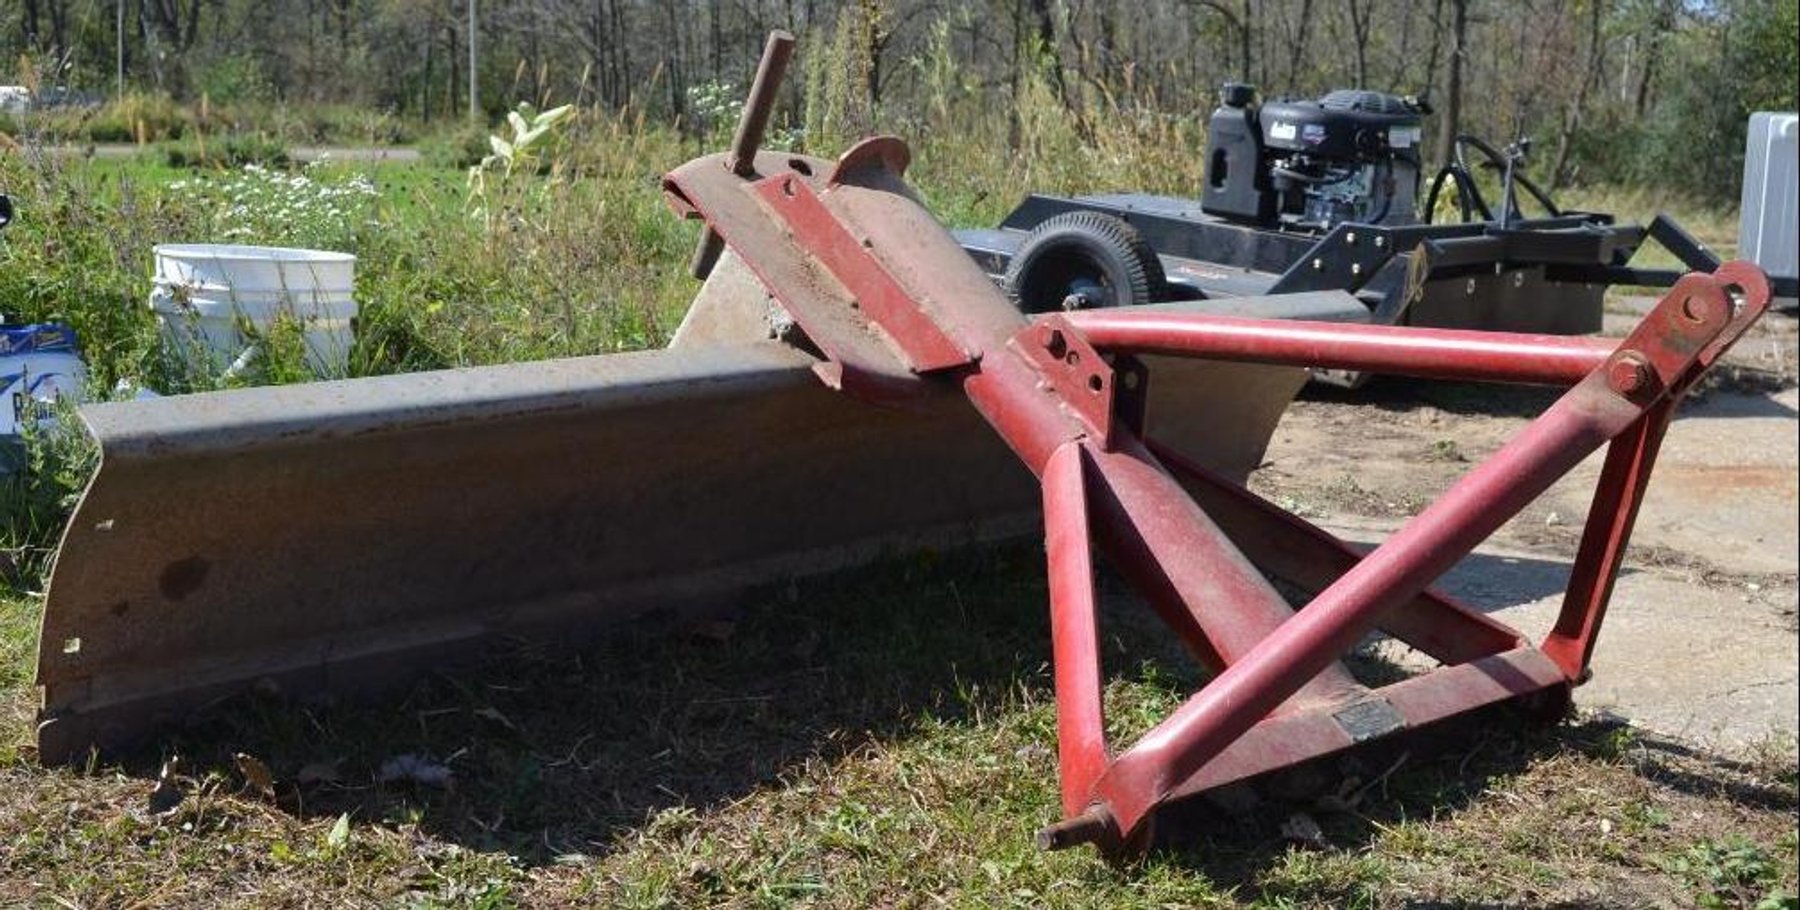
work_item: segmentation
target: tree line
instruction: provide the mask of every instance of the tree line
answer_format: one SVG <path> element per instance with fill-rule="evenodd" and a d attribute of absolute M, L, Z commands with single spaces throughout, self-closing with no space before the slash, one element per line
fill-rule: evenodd
<path fill-rule="evenodd" d="M 827 42 L 852 49 L 855 92 L 874 123 L 896 122 L 929 101 L 929 70 L 947 64 L 1002 117 L 1025 76 L 1044 77 L 1086 131 L 1109 128 L 1093 111 L 1203 116 L 1224 81 L 1253 82 L 1267 95 L 1311 96 L 1332 88 L 1358 87 L 1418 96 L 1433 106 L 1432 149 L 1439 154 L 1459 131 L 1501 142 L 1528 135 L 1538 141 L 1534 168 L 1554 184 L 1594 180 L 1644 183 L 1675 173 L 1734 186 L 1749 111 L 1795 109 L 1800 21 L 1792 0 L 968 0 L 272 0 L 0 0 L 5 51 L 33 81 L 109 96 L 120 88 L 212 103 L 349 104 L 426 122 L 467 117 L 469 41 L 476 42 L 475 95 L 490 116 L 522 100 L 628 109 L 674 122 L 697 123 L 708 92 L 743 89 L 768 30 L 785 27 L 802 37 L 798 66 Z M 799 123 L 803 89 L 791 79 L 787 117 Z"/>

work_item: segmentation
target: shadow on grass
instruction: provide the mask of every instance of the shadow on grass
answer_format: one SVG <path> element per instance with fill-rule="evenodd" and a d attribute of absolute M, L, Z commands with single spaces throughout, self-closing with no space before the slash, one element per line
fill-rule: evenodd
<path fill-rule="evenodd" d="M 573 655 L 521 645 L 498 649 L 478 668 L 443 670 L 405 693 L 362 706 L 297 706 L 270 699 L 233 700 L 167 742 L 198 768 L 229 769 L 234 752 L 255 754 L 276 771 L 283 809 L 305 815 L 403 823 L 474 849 L 506 851 L 528 866 L 552 863 L 565 854 L 605 855 L 663 809 L 719 807 L 790 779 L 808 758 L 838 759 L 874 741 L 905 743 L 921 717 L 965 725 L 1019 710 L 1014 695 L 1024 686 L 1049 700 L 1048 636 L 1039 548 L 1020 544 L 983 554 L 939 558 L 928 555 L 750 597 L 736 620 L 678 629 L 643 623 Z M 1454 812 L 1477 797 L 1494 777 L 1514 774 L 1544 753 L 1570 749 L 1597 755 L 1611 747 L 1612 728 L 1590 724 L 1554 729 L 1513 723 L 1484 726 L 1438 758 L 1409 758 L 1352 812 L 1319 816 L 1333 845 L 1354 849 L 1371 841 L 1387 820 Z M 1165 827 L 1183 837 L 1166 855 L 1226 888 L 1248 884 L 1289 847 L 1279 828 L 1294 806 L 1272 802 L 1192 828 L 1184 817 Z M 1118 583 L 1103 579 L 1108 660 L 1168 689 L 1171 702 L 1203 680 L 1148 612 L 1120 600 Z M 382 762 L 406 754 L 452 769 L 456 782 L 446 789 L 379 781 Z M 1020 805 L 1013 820 L 1022 844 L 1054 808 Z M 1352 670 L 1376 685 L 1401 675 L 1390 664 L 1358 657 Z M 1327 787 L 1354 776 L 1374 781 L 1386 763 L 1334 766 Z M 294 785 L 308 767 L 322 781 Z M 1785 799 L 1781 794 L 1744 793 L 1745 799 Z M 153 774 L 154 761 L 145 759 L 134 770 Z"/>
<path fill-rule="evenodd" d="M 1591 769 L 1611 765 L 1662 790 L 1711 801 L 1726 814 L 1792 814 L 1800 804 L 1789 779 L 1775 784 L 1768 768 L 1706 754 L 1632 728 L 1615 718 L 1594 718 L 1547 726 L 1512 710 L 1489 713 L 1485 725 L 1469 719 L 1422 751 L 1389 750 L 1338 762 L 1344 781 L 1369 787 L 1350 809 L 1276 801 L 1227 813 L 1198 800 L 1174 809 L 1159 834 L 1159 848 L 1176 864 L 1197 870 L 1221 885 L 1238 885 L 1278 907 L 1288 900 L 1307 905 L 1366 906 L 1382 874 L 1359 871 L 1355 857 L 1431 855 L 1436 848 L 1420 834 L 1393 834 L 1408 822 L 1437 821 L 1469 810 L 1501 827 L 1517 825 L 1511 835 L 1501 834 L 1491 849 L 1511 854 L 1506 837 L 1530 836 L 1540 845 L 1568 839 L 1572 850 L 1583 837 L 1578 827 L 1493 817 L 1485 806 L 1495 801 L 1489 790 L 1547 760 L 1577 758 L 1560 773 L 1563 790 L 1576 790 L 1608 780 Z M 1410 908 L 1593 907 L 1637 905 L 1633 897 L 1596 903 L 1592 896 L 1562 900 L 1540 894 L 1527 903 L 1406 900 L 1399 905 Z M 1320 872 L 1308 874 L 1306 861 L 1296 864 L 1287 825 L 1298 809 L 1319 824 Z"/>
<path fill-rule="evenodd" d="M 281 805 L 310 816 L 351 812 L 357 819 L 408 822 L 475 849 L 506 851 L 533 865 L 566 853 L 605 854 L 616 838 L 665 808 L 715 806 L 775 784 L 806 758 L 841 758 L 871 741 L 902 737 L 924 715 L 953 722 L 999 706 L 1020 685 L 1049 691 L 1048 641 L 1040 548 L 1017 545 L 988 553 L 939 557 L 926 553 L 871 569 L 751 594 L 733 619 L 682 625 L 657 617 L 617 629 L 577 652 L 516 642 L 498 646 L 476 667 L 444 668 L 406 691 L 355 705 L 304 706 L 277 699 L 246 697 L 217 706 L 162 745 L 196 767 L 230 769 L 236 751 L 261 757 L 284 782 L 334 769 L 339 780 L 282 789 Z M 452 769 L 456 782 L 447 789 L 378 781 L 383 762 L 404 754 Z M 132 770 L 153 774 L 156 757 L 143 756 Z"/>

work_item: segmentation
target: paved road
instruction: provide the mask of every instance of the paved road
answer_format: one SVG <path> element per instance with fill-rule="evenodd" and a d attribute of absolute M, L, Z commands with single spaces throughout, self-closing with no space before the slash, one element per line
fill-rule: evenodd
<path fill-rule="evenodd" d="M 365 147 L 299 146 L 288 149 L 289 157 L 304 164 L 327 158 L 340 161 L 405 163 L 420 161 L 421 155 L 417 149 L 406 147 Z M 94 157 L 110 159 L 128 158 L 151 149 L 131 144 L 99 144 L 95 145 L 69 145 L 48 147 L 49 153 L 60 156 L 85 156 L 91 153 Z"/>

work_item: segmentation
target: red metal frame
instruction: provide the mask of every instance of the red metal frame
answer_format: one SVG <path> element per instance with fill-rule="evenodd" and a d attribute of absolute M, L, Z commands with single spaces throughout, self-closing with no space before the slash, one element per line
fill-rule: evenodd
<path fill-rule="evenodd" d="M 908 157 L 898 140 L 882 138 L 859 145 L 838 162 L 766 155 L 742 178 L 713 157 L 690 163 L 666 178 L 672 205 L 707 222 L 759 276 L 827 358 L 823 377 L 874 376 L 877 382 L 832 382 L 875 403 L 904 402 L 908 385 L 954 382 L 1043 483 L 1064 820 L 1039 834 L 1047 848 L 1092 841 L 1109 850 L 1141 843 L 1156 809 L 1167 802 L 1508 699 L 1562 697 L 1584 674 L 1659 441 L 1679 398 L 1766 307 L 1770 290 L 1760 271 L 1743 263 L 1684 278 L 1623 342 L 1372 326 L 1350 326 L 1109 310 L 1045 317 L 1034 323 L 1018 313 L 911 197 L 900 178 Z M 1373 551 L 1361 555 L 1323 531 L 1143 440 L 1139 425 L 1146 379 L 1135 353 L 1154 353 L 1463 379 L 1562 384 L 1572 387 L 1536 421 Z M 1557 628 L 1541 647 L 1427 586 L 1591 452 L 1611 443 Z M 1115 756 L 1105 740 L 1093 560 L 1095 545 L 1217 676 L 1155 728 Z M 1337 658 L 1377 627 L 1445 662 L 1438 670 L 1374 691 L 1356 683 Z M 1264 578 L 1262 567 L 1320 590 L 1295 612 Z"/>
<path fill-rule="evenodd" d="M 1603 339 L 1371 325 L 1266 320 L 1210 315 L 1118 310 L 1074 312 L 1065 317 L 1097 348 L 1148 353 L 1203 356 L 1208 359 L 1291 363 L 1323 369 L 1338 369 L 1458 380 L 1565 385 L 1579 381 L 1610 356 L 1614 347 Z"/>

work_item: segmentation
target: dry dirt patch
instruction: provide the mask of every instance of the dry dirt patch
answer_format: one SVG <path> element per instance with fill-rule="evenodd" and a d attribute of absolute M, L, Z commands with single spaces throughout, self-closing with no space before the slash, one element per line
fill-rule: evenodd
<path fill-rule="evenodd" d="M 1771 314 L 1681 410 L 1662 448 L 1595 662 L 1595 681 L 1577 694 L 1579 703 L 1616 712 L 1676 738 L 1732 749 L 1795 736 L 1797 723 L 1796 571 L 1800 556 L 1800 431 L 1800 390 L 1795 389 L 1796 320 L 1790 314 Z M 1554 400 L 1556 390 L 1380 379 L 1356 393 L 1310 388 L 1286 415 L 1251 486 L 1260 493 L 1352 538 L 1373 543 L 1422 508 L 1477 462 L 1490 455 Z M 1445 581 L 1445 588 L 1528 633 L 1541 634 L 1552 623 L 1601 461 L 1598 452 L 1523 512 Z M 1609 315 L 1609 328 L 1622 333 L 1630 317 Z"/>

